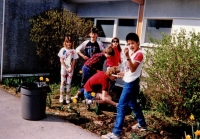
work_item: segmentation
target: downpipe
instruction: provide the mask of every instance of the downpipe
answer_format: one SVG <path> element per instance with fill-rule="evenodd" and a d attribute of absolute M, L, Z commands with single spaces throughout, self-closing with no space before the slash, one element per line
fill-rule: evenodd
<path fill-rule="evenodd" d="M 3 15 L 2 20 L 3 18 L 1 25 L 2 23 L 2 44 L 1 57 L 1 71 L 0 75 L 1 77 L 0 76 L 0 81 L 2 81 L 3 69 L 3 54 L 4 50 L 3 52 L 4 48 L 4 31 L 5 17 L 5 0 L 3 0 Z"/>

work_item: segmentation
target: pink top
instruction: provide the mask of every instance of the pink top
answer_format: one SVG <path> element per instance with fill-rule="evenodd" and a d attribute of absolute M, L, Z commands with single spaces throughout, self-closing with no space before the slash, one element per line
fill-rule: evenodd
<path fill-rule="evenodd" d="M 120 65 L 118 64 L 121 63 L 121 58 L 119 50 L 118 51 L 117 47 L 114 47 L 114 49 L 115 55 L 107 58 L 106 63 L 106 67 L 111 67 Z"/>

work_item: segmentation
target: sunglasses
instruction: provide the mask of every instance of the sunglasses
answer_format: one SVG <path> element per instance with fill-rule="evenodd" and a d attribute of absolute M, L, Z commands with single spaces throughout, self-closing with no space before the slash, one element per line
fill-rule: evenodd
<path fill-rule="evenodd" d="M 119 43 L 119 41 L 111 41 L 114 43 Z"/>

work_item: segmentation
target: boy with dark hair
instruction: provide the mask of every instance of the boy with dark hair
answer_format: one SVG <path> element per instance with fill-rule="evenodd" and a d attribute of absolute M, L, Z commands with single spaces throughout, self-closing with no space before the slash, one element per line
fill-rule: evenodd
<path fill-rule="evenodd" d="M 104 48 L 104 46 L 102 42 L 97 40 L 98 34 L 98 29 L 95 27 L 94 27 L 90 29 L 90 34 L 89 32 L 90 40 L 85 41 L 76 48 L 76 51 L 80 57 L 82 57 L 85 61 L 92 57 L 94 54 L 98 53 L 103 52 Z M 85 84 L 81 84 L 81 88 L 79 90 L 77 94 L 79 94 L 82 99 L 83 95 L 80 95 L 84 93 L 83 86 Z"/>
<path fill-rule="evenodd" d="M 142 110 L 139 103 L 137 101 L 137 97 L 139 94 L 138 90 L 139 86 L 139 78 L 141 73 L 143 60 L 143 54 L 139 46 L 139 38 L 137 34 L 133 33 L 129 33 L 126 37 L 126 41 L 128 47 L 124 49 L 124 53 L 126 57 L 127 63 L 126 67 L 124 72 L 120 73 L 118 73 L 118 77 L 123 77 L 124 83 L 123 88 L 117 107 L 117 113 L 116 120 L 112 133 L 109 133 L 105 135 L 102 135 L 102 139 L 118 139 L 120 138 L 120 134 L 123 128 L 123 125 L 126 112 L 126 107 L 128 106 L 132 109 L 135 114 L 135 118 L 136 118 L 138 122 L 136 125 L 132 126 L 132 129 L 141 131 L 145 131 L 147 126 L 145 120 Z"/>
<path fill-rule="evenodd" d="M 103 43 L 101 41 L 97 41 L 98 33 L 98 29 L 96 27 L 92 27 L 94 28 L 91 28 L 89 35 L 90 36 L 90 40 L 87 40 L 85 41 L 76 48 L 76 52 L 85 60 L 86 60 L 92 57 L 95 53 L 99 53 L 103 51 L 104 49 Z M 80 51 L 84 51 L 84 55 L 82 52 Z"/>

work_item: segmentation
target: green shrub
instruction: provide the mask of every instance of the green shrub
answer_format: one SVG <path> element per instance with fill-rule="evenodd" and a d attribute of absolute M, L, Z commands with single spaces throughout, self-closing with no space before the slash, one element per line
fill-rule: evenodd
<path fill-rule="evenodd" d="M 76 48 L 79 43 L 79 41 L 81 41 L 86 37 L 88 36 L 90 28 L 94 25 L 92 21 L 79 18 L 75 13 L 73 13 L 66 9 L 56 10 L 51 9 L 51 10 L 46 11 L 32 17 L 29 21 L 31 24 L 30 36 L 32 41 L 37 44 L 36 45 L 36 50 L 37 54 L 41 60 L 39 61 L 43 66 L 44 68 L 49 70 L 50 68 L 52 71 L 55 69 L 59 71 L 60 67 L 60 63 L 59 59 L 57 55 L 59 51 L 63 46 L 64 37 L 68 35 L 71 35 L 73 40 L 74 40 L 74 47 Z M 81 38 L 82 40 L 79 39 Z"/>
<path fill-rule="evenodd" d="M 149 40 L 154 44 L 151 48 L 146 51 L 146 59 L 144 63 L 144 70 L 148 76 L 146 79 L 147 84 L 146 89 L 152 89 L 152 91 L 148 91 L 146 95 L 150 97 L 152 105 L 156 107 L 154 108 L 159 111 L 172 116 L 176 116 L 180 118 L 187 118 L 188 114 L 192 113 L 197 116 L 200 115 L 200 53 L 200 33 L 196 33 L 192 31 L 187 34 L 185 30 L 182 28 L 180 32 L 176 32 L 171 35 L 162 34 L 162 40 L 157 40 L 152 38 Z"/>

